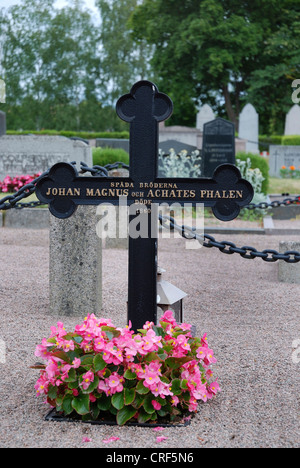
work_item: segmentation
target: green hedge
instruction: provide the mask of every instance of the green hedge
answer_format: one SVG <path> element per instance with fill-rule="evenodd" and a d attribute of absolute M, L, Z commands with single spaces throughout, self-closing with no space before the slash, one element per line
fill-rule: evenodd
<path fill-rule="evenodd" d="M 129 165 L 129 155 L 126 151 L 122 149 L 104 148 L 93 148 L 93 164 L 96 165 L 104 166 L 108 164 L 112 164 L 116 162 L 122 162 L 128 165 Z"/>
<path fill-rule="evenodd" d="M 249 158 L 250 158 L 251 162 L 251 167 L 252 169 L 259 168 L 261 171 L 265 180 L 263 181 L 262 188 L 263 193 L 266 194 L 268 193 L 269 181 L 269 165 L 267 160 L 266 159 L 255 154 L 250 153 L 238 152 L 236 155 L 236 159 L 239 159 L 245 161 Z"/>
<path fill-rule="evenodd" d="M 297 135 L 293 136 L 283 136 L 282 139 L 282 144 L 286 146 L 296 146 L 300 145 L 300 135 Z"/>
<path fill-rule="evenodd" d="M 8 129 L 7 134 L 10 135 L 24 135 L 28 134 L 41 135 L 55 135 L 69 137 L 79 137 L 85 139 L 105 138 L 128 139 L 129 137 L 129 132 L 125 131 L 121 132 L 87 132 L 81 131 L 83 132 L 67 131 L 45 130 L 37 131 L 31 130 L 33 131 L 9 131 Z"/>
<path fill-rule="evenodd" d="M 264 151 L 268 151 L 270 145 L 281 145 L 282 143 L 282 138 L 284 138 L 280 135 L 274 135 L 268 136 L 264 135 L 260 135 L 259 138 L 259 146 L 260 152 Z"/>

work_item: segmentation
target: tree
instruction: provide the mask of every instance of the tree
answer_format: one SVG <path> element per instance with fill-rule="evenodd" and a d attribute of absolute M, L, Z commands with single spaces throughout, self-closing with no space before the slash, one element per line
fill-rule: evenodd
<path fill-rule="evenodd" d="M 101 20 L 100 30 L 101 56 L 101 64 L 103 76 L 102 88 L 106 88 L 106 97 L 107 103 L 114 105 L 121 94 L 127 93 L 132 84 L 139 79 L 149 78 L 151 74 L 149 66 L 149 57 L 153 46 L 148 45 L 144 39 L 134 39 L 128 26 L 128 21 L 131 15 L 137 6 L 138 0 L 96 0 L 96 5 L 99 9 Z"/>
<path fill-rule="evenodd" d="M 228 117 L 238 127 L 239 115 L 243 105 L 251 98 L 264 114 L 265 129 L 271 122 L 266 116 L 275 116 L 275 104 L 268 99 L 268 92 L 270 80 L 268 73 L 276 70 L 281 79 L 280 92 L 286 96 L 291 94 L 291 72 L 299 61 L 299 6 L 299 2 L 294 0 L 145 0 L 134 11 L 131 18 L 131 23 L 136 38 L 145 38 L 149 44 L 156 45 L 152 64 L 164 87 L 175 96 L 179 95 L 179 107 L 183 114 L 186 110 L 184 95 L 188 102 L 212 104 L 216 111 L 221 106 L 225 109 Z M 274 60 L 279 47 L 280 52 L 277 56 L 275 68 Z M 259 98 L 254 94 L 261 89 Z M 257 89 L 258 77 L 261 80 Z M 291 34 L 295 34 L 291 42 Z"/>

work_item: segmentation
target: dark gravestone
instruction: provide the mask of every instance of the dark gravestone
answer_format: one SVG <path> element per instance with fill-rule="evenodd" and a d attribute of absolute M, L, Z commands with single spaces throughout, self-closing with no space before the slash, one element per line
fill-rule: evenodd
<path fill-rule="evenodd" d="M 176 202 L 182 205 L 196 206 L 201 203 L 212 208 L 214 215 L 221 220 L 231 220 L 238 216 L 241 208 L 250 203 L 253 197 L 253 189 L 250 183 L 242 179 L 239 170 L 234 166 L 227 164 L 219 167 L 211 178 L 192 179 L 188 178 L 158 178 L 158 124 L 170 116 L 173 108 L 171 100 L 167 95 L 160 93 L 155 85 L 148 81 L 140 81 L 133 86 L 130 93 L 120 98 L 117 104 L 117 112 L 120 118 L 130 123 L 130 170 L 128 178 L 108 177 L 80 177 L 73 165 L 66 163 L 59 163 L 53 166 L 48 174 L 37 184 L 36 194 L 40 201 L 49 205 L 51 213 L 58 218 L 67 218 L 74 213 L 78 205 L 96 205 L 107 203 L 115 205 L 126 204 L 134 207 L 129 217 L 129 268 L 128 291 L 128 317 L 134 330 L 141 328 L 146 321 L 157 322 L 157 249 L 158 227 L 158 205 L 162 203 L 172 204 Z M 130 226 L 134 227 L 140 224 L 140 236 L 134 237 L 131 233 Z"/>
<path fill-rule="evenodd" d="M 2 136 L 6 134 L 6 113 L 2 111 L 0 111 L 0 136 Z"/>
<path fill-rule="evenodd" d="M 202 153 L 203 169 L 203 173 L 205 177 L 212 177 L 215 170 L 219 165 L 228 163 L 234 165 L 236 164 L 235 157 L 235 128 L 234 124 L 221 118 L 218 118 L 210 122 L 204 124 Z"/>
<path fill-rule="evenodd" d="M 186 150 L 189 155 L 193 152 L 197 150 L 197 147 L 193 146 L 174 140 L 166 140 L 168 141 L 161 142 L 159 143 L 159 147 L 164 153 L 165 154 L 169 154 L 170 150 L 171 149 L 175 149 L 174 150 L 177 154 L 184 150 Z"/>

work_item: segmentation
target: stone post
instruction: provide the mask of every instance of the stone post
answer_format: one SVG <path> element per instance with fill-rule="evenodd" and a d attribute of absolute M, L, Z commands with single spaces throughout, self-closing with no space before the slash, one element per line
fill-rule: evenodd
<path fill-rule="evenodd" d="M 291 264 L 283 261 L 279 261 L 278 275 L 280 282 L 300 284 L 300 263 Z M 279 247 L 279 252 L 284 253 L 289 251 L 293 251 L 300 252 L 300 242 L 292 241 L 281 241 Z"/>
<path fill-rule="evenodd" d="M 78 316 L 83 317 L 92 313 L 99 316 L 102 303 L 102 242 L 96 234 L 97 219 L 96 214 L 96 206 L 79 206 L 75 214 L 70 218 L 63 220 L 50 216 L 50 313 L 57 316 Z"/>

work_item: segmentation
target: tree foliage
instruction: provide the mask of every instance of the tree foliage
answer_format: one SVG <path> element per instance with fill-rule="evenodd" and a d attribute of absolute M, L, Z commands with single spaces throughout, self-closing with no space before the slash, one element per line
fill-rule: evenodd
<path fill-rule="evenodd" d="M 300 8 L 297 0 L 144 0 L 132 14 L 131 23 L 136 37 L 145 39 L 151 44 L 156 45 L 152 63 L 162 82 L 164 89 L 172 90 L 174 96 L 179 97 L 177 105 L 185 113 L 191 101 L 211 104 L 220 115 L 220 110 L 225 108 L 228 118 L 235 123 L 238 130 L 238 120 L 241 109 L 246 102 L 250 101 L 255 105 L 262 116 L 263 126 L 266 132 L 270 127 L 274 130 L 288 103 L 292 106 L 291 97 L 291 79 L 299 70 Z M 278 82 L 279 89 L 275 90 Z"/>

